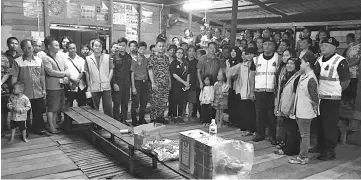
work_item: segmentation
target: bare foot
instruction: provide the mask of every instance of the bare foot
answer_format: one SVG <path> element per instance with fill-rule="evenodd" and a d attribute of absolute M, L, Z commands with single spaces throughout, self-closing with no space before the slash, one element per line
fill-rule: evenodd
<path fill-rule="evenodd" d="M 26 143 L 30 141 L 26 138 L 25 138 L 22 140 Z"/>
<path fill-rule="evenodd" d="M 15 139 L 11 139 L 8 143 L 9 144 L 13 144 L 14 140 Z"/>

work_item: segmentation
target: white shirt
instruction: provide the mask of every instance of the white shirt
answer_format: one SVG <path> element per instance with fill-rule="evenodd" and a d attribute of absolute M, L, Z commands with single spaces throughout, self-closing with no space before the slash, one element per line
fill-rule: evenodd
<path fill-rule="evenodd" d="M 200 95 L 199 99 L 201 104 L 211 104 L 213 102 L 214 98 L 214 87 L 212 86 L 205 86 L 202 90 L 200 94 Z"/>
<path fill-rule="evenodd" d="M 77 79 L 82 72 L 84 72 L 85 62 L 85 60 L 79 56 L 77 54 L 74 59 L 72 59 L 68 56 L 67 55 L 67 59 L 66 63 L 68 67 L 68 69 L 70 73 L 70 79 L 74 79 L 73 80 Z M 79 86 L 79 87 L 82 91 L 85 87 L 86 86 L 84 81 L 80 81 Z M 80 74 L 79 72 L 80 70 Z M 77 92 L 77 89 L 76 90 Z"/>
<path fill-rule="evenodd" d="M 305 54 L 306 54 L 308 50 L 302 50 L 300 53 L 299 58 L 302 59 Z"/>

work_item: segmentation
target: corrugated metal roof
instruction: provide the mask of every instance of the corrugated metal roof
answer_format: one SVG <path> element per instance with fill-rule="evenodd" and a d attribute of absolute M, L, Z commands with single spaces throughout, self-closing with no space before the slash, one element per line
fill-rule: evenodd
<path fill-rule="evenodd" d="M 264 22 L 273 23 L 309 21 L 315 21 L 320 20 L 324 21 L 341 20 L 357 20 L 361 19 L 361 0 L 258 0 L 261 4 L 262 3 L 269 7 L 273 13 L 260 7 L 252 2 L 257 1 L 257 0 L 240 0 L 238 5 L 239 9 L 237 17 L 239 23 L 260 23 Z M 208 10 L 207 15 L 209 19 L 219 20 L 228 23 L 232 20 L 232 14 L 231 10 L 232 2 L 231 0 L 222 0 L 220 1 L 214 0 L 217 5 Z M 274 13 L 273 9 L 288 16 L 282 17 Z"/>

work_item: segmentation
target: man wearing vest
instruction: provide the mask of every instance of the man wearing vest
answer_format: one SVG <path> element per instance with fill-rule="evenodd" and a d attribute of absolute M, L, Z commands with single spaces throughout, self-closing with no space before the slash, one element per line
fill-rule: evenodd
<path fill-rule="evenodd" d="M 346 89 L 350 81 L 350 75 L 348 63 L 345 58 L 336 53 L 336 49 L 339 43 L 335 38 L 331 37 L 332 38 L 326 38 L 322 40 L 321 50 L 322 56 L 318 58 L 315 68 L 315 73 L 319 80 L 320 116 L 316 122 L 318 137 L 318 144 L 314 148 L 310 149 L 310 153 L 322 153 L 317 159 L 322 160 L 332 160 L 336 157 L 335 151 L 338 135 L 338 129 L 339 111 L 342 91 Z"/>
<path fill-rule="evenodd" d="M 263 44 L 263 50 L 264 52 L 254 59 L 256 67 L 255 84 L 256 111 L 257 127 L 257 132 L 252 140 L 256 142 L 260 141 L 265 139 L 265 125 L 267 124 L 269 128 L 269 139 L 272 145 L 276 145 L 276 119 L 274 113 L 274 103 L 275 75 L 277 70 L 279 57 L 277 53 L 275 53 L 275 49 L 276 43 L 268 39 L 267 38 Z"/>

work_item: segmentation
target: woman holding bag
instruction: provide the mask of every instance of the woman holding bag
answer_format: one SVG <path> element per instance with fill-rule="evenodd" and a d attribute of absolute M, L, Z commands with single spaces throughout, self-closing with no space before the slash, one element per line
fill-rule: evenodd
<path fill-rule="evenodd" d="M 279 77 L 278 89 L 276 98 L 275 103 L 275 115 L 282 119 L 283 125 L 281 128 L 282 133 L 284 133 L 284 137 L 281 137 L 284 144 L 280 144 L 280 150 L 274 152 L 275 154 L 282 155 L 295 155 L 299 153 L 299 137 L 297 129 L 297 124 L 294 116 L 293 116 L 293 107 L 295 96 L 295 88 L 298 82 L 300 74 L 299 70 L 300 70 L 300 58 L 288 58 L 286 65 L 286 71 L 283 75 Z"/>

